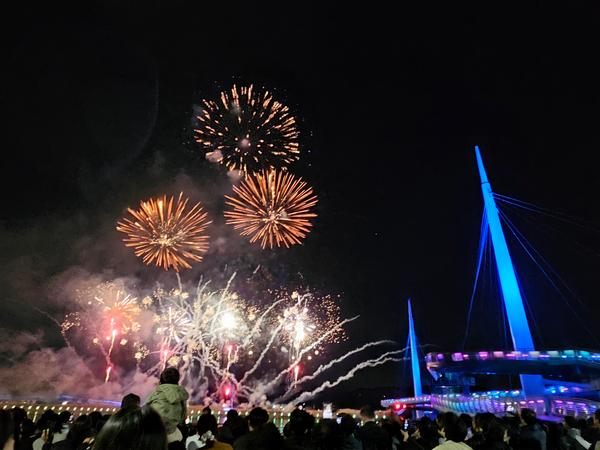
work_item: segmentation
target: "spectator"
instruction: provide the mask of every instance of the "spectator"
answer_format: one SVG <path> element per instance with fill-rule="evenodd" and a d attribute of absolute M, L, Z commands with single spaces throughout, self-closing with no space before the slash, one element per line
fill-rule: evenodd
<path fill-rule="evenodd" d="M 559 422 L 553 421 L 542 425 L 546 428 L 547 440 L 547 448 L 553 450 L 560 450 L 563 436 L 565 435 L 565 428 L 563 424 Z"/>
<path fill-rule="evenodd" d="M 422 417 L 417 424 L 417 428 L 415 432 L 406 442 L 406 448 L 409 450 L 431 450 L 439 445 L 439 437 L 440 437 L 436 423 L 433 422 L 426 417 Z"/>
<path fill-rule="evenodd" d="M 401 425 L 397 420 L 392 420 L 386 419 L 382 421 L 381 426 L 386 433 L 391 437 L 392 441 L 392 450 L 399 450 L 403 442 L 405 442 L 405 435 L 408 436 L 408 432 L 403 431 Z"/>
<path fill-rule="evenodd" d="M 235 409 L 230 409 L 227 413 L 226 419 L 220 431 L 219 435 L 220 441 L 231 444 L 238 438 L 248 432 L 248 426 L 245 420 L 241 417 Z"/>
<path fill-rule="evenodd" d="M 75 420 L 69 430 L 65 439 L 54 443 L 46 442 L 43 447 L 44 450 L 82 450 L 89 447 L 89 442 L 85 443 L 86 439 L 90 438 L 93 433 L 91 421 L 87 415 L 82 415 Z"/>
<path fill-rule="evenodd" d="M 248 416 L 249 433 L 246 434 L 235 440 L 233 447 L 236 450 L 250 450 L 258 447 L 260 439 L 259 432 L 260 428 L 266 424 L 269 420 L 268 412 L 262 408 L 256 407 L 251 410 Z"/>
<path fill-rule="evenodd" d="M 0 410 L 0 450 L 14 450 L 14 424 L 12 416 L 10 412 L 5 410 Z"/>
<path fill-rule="evenodd" d="M 15 444 L 15 450 L 32 450 L 32 443 L 37 437 L 35 432 L 36 428 L 34 423 L 31 419 L 27 418 L 23 423 L 21 427 L 19 442 Z"/>
<path fill-rule="evenodd" d="M 485 435 L 487 431 L 489 425 L 496 417 L 491 413 L 477 413 L 473 421 L 472 434 L 471 438 L 467 438 L 466 444 L 473 448 L 477 448 L 483 445 L 485 441 Z"/>
<path fill-rule="evenodd" d="M 314 448 L 312 441 L 312 432 L 315 421 L 313 416 L 301 409 L 295 409 L 290 413 L 290 418 L 284 429 L 286 448 L 291 450 L 310 449 Z"/>
<path fill-rule="evenodd" d="M 43 446 L 48 443 L 51 444 L 60 442 L 66 439 L 69 429 L 69 421 L 71 417 L 71 413 L 67 411 L 62 411 L 58 416 L 52 410 L 50 415 L 49 413 L 41 424 L 45 428 L 40 429 L 41 435 L 33 442 L 32 447 L 33 450 L 42 450 Z"/>
<path fill-rule="evenodd" d="M 594 413 L 593 417 L 589 419 L 591 423 L 584 429 L 580 427 L 582 431 L 582 437 L 591 444 L 591 447 L 595 447 L 596 443 L 600 441 L 600 409 L 597 409 Z"/>
<path fill-rule="evenodd" d="M 263 426 L 259 428 L 259 436 L 258 445 L 255 450 L 280 450 L 284 448 L 284 441 L 279 431 L 275 425 L 271 422 L 266 422 Z"/>
<path fill-rule="evenodd" d="M 91 444 L 93 444 L 95 437 L 99 432 L 105 423 L 106 421 L 103 417 L 99 411 L 95 411 L 89 414 L 91 430 L 91 436 L 87 439 L 87 443 Z"/>
<path fill-rule="evenodd" d="M 22 408 L 14 407 L 11 411 L 11 415 L 13 420 L 14 430 L 14 445 L 15 449 L 20 450 L 26 448 L 25 445 L 27 445 L 29 436 L 24 434 L 24 425 L 27 420 L 27 415 L 26 411 Z"/>
<path fill-rule="evenodd" d="M 472 438 L 473 434 L 473 419 L 469 414 L 463 413 L 458 417 L 466 424 L 467 428 L 467 436 L 466 440 L 468 440 Z"/>
<path fill-rule="evenodd" d="M 304 447 L 305 449 L 314 448 L 318 450 L 338 450 L 342 448 L 342 436 L 339 424 L 334 419 L 322 419 L 314 428 L 314 444 L 312 447 L 308 446 Z"/>
<path fill-rule="evenodd" d="M 341 449 L 346 450 L 363 450 L 362 444 L 355 436 L 357 429 L 357 423 L 351 415 L 347 414 L 342 414 L 340 421 L 340 428 L 342 436 Z"/>
<path fill-rule="evenodd" d="M 167 440 L 165 428 L 160 415 L 152 408 L 147 405 L 142 408 L 131 408 L 119 410 L 117 413 L 110 417 L 96 438 L 94 443 L 93 450 L 166 450 L 167 446 Z"/>
<path fill-rule="evenodd" d="M 251 410 L 248 416 L 248 423 L 250 432 L 242 436 L 235 441 L 233 446 L 234 450 L 279 450 L 283 448 L 284 444 L 283 440 L 277 429 L 273 424 L 269 422 L 269 415 L 267 411 L 260 407 L 256 407 Z"/>
<path fill-rule="evenodd" d="M 585 440 L 581 435 L 580 425 L 574 417 L 570 416 L 566 416 L 563 420 L 564 427 L 565 429 L 565 433 L 562 439 L 562 443 L 567 450 L 587 450 L 591 447 L 591 443 Z"/>
<path fill-rule="evenodd" d="M 443 430 L 446 421 L 451 421 L 458 420 L 458 416 L 454 413 L 452 412 L 444 412 L 446 413 L 441 413 L 437 414 L 436 419 L 436 423 L 438 427 L 439 430 Z"/>
<path fill-rule="evenodd" d="M 446 412 L 444 413 L 438 414 L 436 418 L 436 422 L 440 431 L 439 434 L 440 434 L 439 443 L 440 444 L 444 443 L 446 440 L 445 434 L 446 424 L 452 424 L 459 420 L 459 417 L 455 413 L 451 412 Z"/>
<path fill-rule="evenodd" d="M 465 443 L 467 435 L 467 428 L 464 422 L 457 417 L 456 414 L 450 414 L 446 413 L 441 421 L 442 425 L 442 434 L 444 438 L 444 442 L 433 449 L 436 450 L 468 450 L 472 448 Z"/>
<path fill-rule="evenodd" d="M 388 450 L 392 448 L 392 439 L 383 428 L 376 424 L 375 419 L 375 414 L 374 409 L 370 406 L 364 406 L 360 411 L 361 420 L 364 422 L 358 433 L 358 437 L 362 444 L 364 450 Z"/>
<path fill-rule="evenodd" d="M 511 450 L 511 447 L 507 444 L 508 438 L 507 428 L 501 421 L 494 419 L 486 426 L 485 438 L 484 442 L 475 450 Z"/>
<path fill-rule="evenodd" d="M 586 419 L 582 418 L 581 418 L 577 420 L 577 426 L 579 430 L 580 430 L 583 435 L 584 431 L 587 431 L 587 427 L 588 427 Z"/>
<path fill-rule="evenodd" d="M 509 443 L 512 448 L 517 448 L 519 443 L 521 427 L 522 423 L 521 418 L 517 415 L 513 413 L 509 412 L 503 417 L 503 421 L 508 428 Z M 539 445 L 536 440 L 536 449 Z M 492 418 L 495 417 L 491 414 Z"/>
<path fill-rule="evenodd" d="M 216 418 L 211 414 L 204 414 L 200 416 L 196 425 L 197 433 L 193 436 L 189 437 L 186 442 L 186 450 L 192 450 L 212 448 L 216 450 L 232 450 L 232 446 L 226 443 L 220 442 L 216 439 L 218 426 Z"/>
<path fill-rule="evenodd" d="M 48 428 L 51 424 L 55 424 L 58 420 L 58 415 L 52 409 L 46 409 L 42 414 L 38 420 L 36 424 L 36 429 L 40 435 L 43 429 L 44 430 Z"/>
<path fill-rule="evenodd" d="M 167 439 L 169 444 L 173 444 L 168 448 L 183 448 L 183 435 L 177 425 L 184 425 L 187 414 L 187 409 L 186 402 L 188 398 L 188 393 L 178 384 L 180 376 L 176 368 L 172 367 L 168 367 L 161 373 L 160 380 L 160 384 L 150 396 L 147 401 L 147 404 L 156 410 L 162 418 L 167 434 Z"/>
<path fill-rule="evenodd" d="M 141 398 L 137 395 L 133 393 L 129 393 L 122 398 L 121 405 L 121 409 L 126 408 L 133 406 L 138 407 L 141 405 Z"/>
<path fill-rule="evenodd" d="M 106 420 L 99 411 L 93 411 L 89 416 L 89 426 L 90 428 L 88 436 L 84 440 L 80 447 L 80 450 L 91 450 L 93 446 L 96 436 L 102 428 L 106 421 Z"/>
<path fill-rule="evenodd" d="M 546 445 L 547 437 L 546 432 L 538 422 L 536 414 L 533 410 L 524 407 L 521 411 L 522 426 L 520 432 L 519 447 L 531 447 L 530 443 L 534 441 L 539 442 L 540 450 L 546 450 Z"/>

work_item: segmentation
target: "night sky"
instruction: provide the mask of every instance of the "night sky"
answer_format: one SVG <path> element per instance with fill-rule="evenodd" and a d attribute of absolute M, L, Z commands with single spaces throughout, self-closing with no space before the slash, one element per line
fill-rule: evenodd
<path fill-rule="evenodd" d="M 40 7 L 28 4 L 4 17 L 2 35 L 1 101 L 3 112 L 3 197 L 0 242 L 2 309 L 0 329 L 43 331 L 48 346 L 60 344 L 54 324 L 27 305 L 34 305 L 54 315 L 64 312 L 61 283 L 78 271 L 101 276 L 130 276 L 145 281 L 166 276 L 157 269 L 147 268 L 123 247 L 113 225 L 126 209 L 148 196 L 185 189 L 194 199 L 203 200 L 214 217 L 222 210 L 222 195 L 231 188 L 223 169 L 205 160 L 192 135 L 194 104 L 235 82 L 265 85 L 293 109 L 301 124 L 304 153 L 291 170 L 311 183 L 320 197 L 314 229 L 302 246 L 288 250 L 262 251 L 239 238 L 216 217 L 214 237 L 220 239 L 205 261 L 186 276 L 221 273 L 234 267 L 242 273 L 260 264 L 268 269 L 273 284 L 305 283 L 323 291 L 342 294 L 344 315 L 362 314 L 359 322 L 348 329 L 351 343 L 388 337 L 403 345 L 406 339 L 406 299 L 412 296 L 420 341 L 432 350 L 461 348 L 477 258 L 482 201 L 472 146 L 480 145 L 494 191 L 576 218 L 576 224 L 508 208 L 507 214 L 574 292 L 561 299 L 511 237 L 509 243 L 525 294 L 540 331 L 534 333 L 539 348 L 600 346 L 578 323 L 576 313 L 592 331 L 600 315 L 596 292 L 600 261 L 600 218 L 598 161 L 600 112 L 599 11 L 564 2 L 555 8 L 537 1 L 526 5 L 467 6 L 456 2 L 416 5 L 362 3 L 356 6 L 301 2 L 270 6 L 253 3 L 157 1 L 138 2 L 92 1 L 73 9 L 50 3 Z M 469 349 L 504 347 L 498 293 L 487 284 L 476 294 Z M 371 370 L 344 389 L 405 385 L 401 364 Z"/>

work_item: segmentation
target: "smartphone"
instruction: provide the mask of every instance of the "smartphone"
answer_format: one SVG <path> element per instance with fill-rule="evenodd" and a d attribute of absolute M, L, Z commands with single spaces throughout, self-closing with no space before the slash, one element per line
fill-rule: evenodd
<path fill-rule="evenodd" d="M 404 421 L 403 428 L 406 431 L 408 431 L 410 424 L 408 419 L 407 419 Z"/>
<path fill-rule="evenodd" d="M 339 425 L 341 423 L 342 417 L 338 417 L 340 416 L 336 417 L 336 421 Z"/>

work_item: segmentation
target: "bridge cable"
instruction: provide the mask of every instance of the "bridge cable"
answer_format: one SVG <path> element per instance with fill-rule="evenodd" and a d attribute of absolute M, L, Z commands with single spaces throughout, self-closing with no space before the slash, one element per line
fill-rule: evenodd
<path fill-rule="evenodd" d="M 535 213 L 540 213 L 537 211 L 521 207 L 518 205 L 513 203 L 500 200 L 498 203 L 500 207 L 507 207 L 525 221 L 531 224 L 537 228 L 550 239 L 566 241 L 567 240 L 562 232 L 558 230 L 554 227 L 546 223 L 542 224 L 537 224 L 532 221 L 530 216 L 522 214 L 527 211 Z M 593 256 L 600 256 L 600 252 L 599 252 L 593 248 L 580 243 L 576 240 L 569 240 L 569 243 L 573 244 L 575 252 L 586 257 Z M 597 232 L 594 228 L 590 230 Z"/>
<path fill-rule="evenodd" d="M 531 203 L 507 196 L 495 193 L 493 193 L 495 199 L 500 202 L 512 205 L 520 208 L 526 210 L 548 216 L 564 222 L 572 224 L 600 234 L 600 229 L 585 222 L 585 220 L 579 217 L 573 216 L 563 213 L 559 213 L 546 208 L 541 207 Z"/>
<path fill-rule="evenodd" d="M 483 254 L 487 245 L 489 230 L 487 219 L 484 209 L 482 216 L 478 253 L 478 257 L 475 278 L 470 299 L 467 318 L 465 333 L 462 345 L 462 349 L 465 349 L 471 322 L 471 318 L 474 300 L 477 288 L 480 272 Z"/>
<path fill-rule="evenodd" d="M 531 259 L 535 263 L 551 285 L 560 296 L 582 326 L 584 330 L 585 330 L 599 346 L 600 342 L 593 333 L 587 326 L 568 299 L 547 272 L 538 261 L 532 251 L 538 255 L 546 264 L 552 272 L 556 275 L 556 271 L 553 270 L 549 264 L 527 240 L 523 235 L 512 223 L 505 213 L 499 209 L 500 216 L 504 221 L 509 229 L 513 234 L 526 253 Z M 535 324 L 535 318 L 532 313 L 532 318 Z M 564 285 L 564 281 L 558 277 Z M 572 292 L 570 288 L 568 292 Z M 576 297 L 578 301 L 582 301 Z"/>

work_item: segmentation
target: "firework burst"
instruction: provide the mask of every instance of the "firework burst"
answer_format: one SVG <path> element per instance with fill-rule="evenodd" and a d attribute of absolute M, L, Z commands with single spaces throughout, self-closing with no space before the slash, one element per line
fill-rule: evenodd
<path fill-rule="evenodd" d="M 276 298 L 285 299 L 286 306 L 277 318 L 277 323 L 281 328 L 281 341 L 289 355 L 291 361 L 299 360 L 303 349 L 313 344 L 322 337 L 320 330 L 334 330 L 334 332 L 328 335 L 327 339 L 320 342 L 318 346 L 314 347 L 312 353 L 318 355 L 326 344 L 338 343 L 346 339 L 344 328 L 336 328 L 336 324 L 340 322 L 340 308 L 338 302 L 330 295 L 319 296 L 309 291 L 302 293 L 294 291 L 290 294 L 284 291 L 276 293 Z M 308 354 L 307 359 L 312 359 L 312 355 Z"/>
<path fill-rule="evenodd" d="M 276 100 L 268 90 L 262 90 L 251 85 L 247 87 L 234 85 L 231 90 L 222 92 L 219 100 L 202 100 L 202 112 L 197 116 L 198 126 L 195 130 L 196 141 L 202 145 L 208 159 L 222 163 L 229 169 L 246 173 L 254 173 L 266 168 L 283 168 L 299 158 L 299 134 L 296 124 L 296 120 L 291 114 L 288 107 Z"/>
<path fill-rule="evenodd" d="M 195 287 L 183 285 L 177 273 L 178 285 L 170 289 L 159 286 L 139 301 L 128 293 L 120 280 L 91 286 L 78 297 L 79 308 L 65 316 L 60 328 L 66 340 L 72 336 L 75 349 L 86 351 L 92 346 L 104 360 L 102 375 L 105 382 L 118 378 L 135 364 L 135 369 L 155 377 L 168 365 L 179 368 L 184 385 L 193 391 L 197 401 L 210 397 L 214 401 L 261 403 L 276 398 L 277 402 L 295 402 L 298 395 L 303 400 L 351 378 L 357 370 L 397 360 L 400 350 L 388 352 L 375 359 L 366 360 L 343 376 L 315 387 L 326 372 L 373 347 L 390 344 L 388 340 L 367 343 L 334 359 L 328 346 L 345 339 L 345 327 L 358 318 L 341 318 L 339 297 L 319 294 L 305 287 L 297 290 L 264 290 L 265 299 L 254 299 L 259 303 L 250 303 L 232 289 L 235 273 L 224 288 L 212 290 L 209 282 L 200 282 Z"/>
<path fill-rule="evenodd" d="M 125 292 L 123 288 L 114 283 L 103 283 L 93 288 L 87 289 L 79 295 L 78 301 L 81 307 L 80 311 L 67 314 L 61 324 L 61 331 L 66 340 L 72 332 L 82 333 L 86 336 L 91 337 L 91 342 L 100 350 L 105 360 L 105 383 L 109 380 L 114 367 L 112 358 L 115 347 L 128 347 L 131 339 L 134 346 L 142 346 L 138 341 L 137 334 L 142 327 L 138 320 L 141 310 L 136 297 L 132 296 Z"/>
<path fill-rule="evenodd" d="M 253 175 L 244 179 L 240 185 L 232 187 L 237 197 L 226 196 L 226 204 L 232 208 L 225 212 L 226 223 L 241 231 L 241 236 L 249 236 L 252 243 L 259 241 L 262 248 L 278 246 L 284 246 L 288 248 L 293 245 L 300 244 L 312 227 L 310 220 L 317 215 L 310 210 L 317 202 L 317 198 L 307 183 L 287 172 L 278 172 L 274 170 Z"/>
<path fill-rule="evenodd" d="M 121 290 L 117 290 L 114 294 L 106 298 L 99 296 L 94 296 L 94 301 L 99 305 L 105 316 L 120 332 L 125 334 L 132 330 L 136 332 L 140 325 L 135 321 L 140 312 L 140 308 L 137 301 L 137 298 L 125 293 Z"/>
<path fill-rule="evenodd" d="M 249 399 L 255 397 L 255 390 L 259 384 L 256 375 L 284 365 L 283 373 L 291 377 L 280 376 L 275 384 L 275 388 L 298 379 L 305 366 L 320 354 L 326 353 L 326 345 L 346 339 L 343 325 L 349 321 L 341 319 L 338 299 L 328 295 L 317 295 L 306 289 L 291 292 L 286 290 L 266 291 L 270 299 L 269 306 L 264 309 L 250 304 L 231 289 L 235 273 L 223 289 L 209 290 L 209 282 L 199 284 L 194 291 L 187 291 L 179 281 L 179 287 L 168 291 L 158 288 L 153 295 L 155 311 L 155 353 L 159 354 L 159 360 L 149 371 L 157 374 L 167 363 L 180 369 L 184 382 L 197 384 L 199 379 L 205 380 L 216 400 L 222 394 L 224 386 L 230 387 L 235 393 L 236 397 Z"/>
<path fill-rule="evenodd" d="M 187 209 L 188 199 L 183 197 L 181 192 L 175 203 L 173 195 L 168 201 L 166 196 L 141 202 L 139 210 L 127 209 L 133 219 L 125 218 L 118 222 L 116 229 L 128 236 L 124 240 L 126 247 L 133 247 L 135 255 L 142 258 L 143 262 L 148 265 L 153 264 L 166 270 L 172 267 L 176 272 L 181 268 L 191 269 L 190 261 L 200 262 L 208 249 L 208 237 L 204 232 L 210 222 L 200 203 L 195 204 L 191 209 Z"/>

